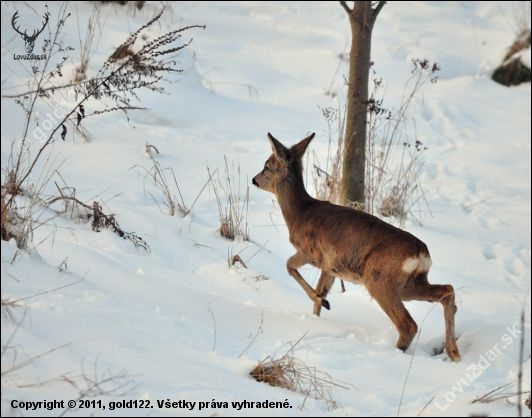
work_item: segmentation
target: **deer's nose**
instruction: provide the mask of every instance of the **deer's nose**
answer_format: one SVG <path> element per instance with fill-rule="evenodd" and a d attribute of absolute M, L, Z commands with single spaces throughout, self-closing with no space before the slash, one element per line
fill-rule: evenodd
<path fill-rule="evenodd" d="M 258 184 L 255 178 L 255 176 L 252 180 L 252 184 L 258 187 Z"/>

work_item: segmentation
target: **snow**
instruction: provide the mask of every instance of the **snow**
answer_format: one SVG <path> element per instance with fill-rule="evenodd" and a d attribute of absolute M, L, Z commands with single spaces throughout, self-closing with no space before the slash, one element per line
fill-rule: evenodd
<path fill-rule="evenodd" d="M 405 354 L 394 347 L 398 332 L 364 288 L 346 283 L 347 292 L 341 293 L 337 282 L 328 299 L 333 307 L 318 318 L 312 315 L 312 303 L 286 271 L 285 261 L 293 252 L 279 207 L 270 194 L 250 186 L 271 151 L 265 135 L 269 131 L 289 145 L 313 131 L 318 135 L 309 149 L 324 159 L 327 147 L 327 125 L 318 108 L 337 104 L 325 91 L 339 88 L 347 64 L 341 64 L 337 78 L 338 55 L 349 50 L 349 26 L 344 12 L 338 4 L 329 2 L 179 2 L 172 7 L 161 28 L 204 23 L 208 27 L 189 34 L 195 41 L 178 56 L 184 72 L 167 86 L 167 95 L 141 94 L 141 104 L 151 110 L 130 113 L 130 122 L 117 113 L 86 121 L 92 142 L 72 138 L 54 143 L 52 151 L 61 176 L 82 201 L 105 201 L 104 210 L 114 213 L 123 230 L 136 232 L 151 245 L 148 253 L 106 229 L 96 234 L 87 223 L 43 213 L 48 222 L 35 230 L 33 251 L 18 252 L 14 241 L 2 242 L 2 300 L 18 300 L 19 307 L 13 311 L 20 325 L 2 317 L 2 416 L 58 416 L 67 408 L 19 410 L 11 403 L 77 399 L 80 391 L 66 379 L 85 389 L 87 381 L 114 377 L 102 387 L 109 395 L 84 398 L 103 402 L 84 409 L 68 410 L 67 416 L 382 416 L 400 415 L 467 416 L 474 414 L 516 416 L 516 397 L 489 403 L 471 402 L 495 388 L 515 382 L 522 366 L 524 390 L 530 391 L 530 235 L 531 163 L 530 84 L 507 88 L 494 83 L 489 77 L 513 39 L 512 4 L 489 2 L 389 2 L 380 13 L 374 30 L 372 56 L 386 86 L 386 102 L 398 103 L 414 57 L 434 59 L 442 68 L 439 83 L 427 85 L 411 110 L 417 133 L 428 147 L 422 181 L 433 216 L 423 216 L 423 226 L 409 221 L 405 228 L 427 243 L 432 256 L 431 283 L 452 283 L 457 293 L 456 329 L 462 362 L 452 363 L 443 352 L 444 326 L 441 306 L 412 301 L 406 305 L 422 331 Z M 327 373 L 348 389 L 334 387 L 331 396 L 336 405 L 252 380 L 248 372 L 264 357 L 283 354 L 302 337 L 292 354 L 309 366 Z M 240 193 L 250 185 L 248 217 L 250 241 L 229 241 L 220 237 L 216 200 L 211 187 L 199 193 L 209 177 L 207 168 L 224 176 L 224 157 L 240 168 Z M 144 180 L 144 169 L 152 167 L 145 143 L 158 147 L 161 167 L 172 167 L 187 206 L 200 194 L 190 214 L 171 216 L 149 195 L 159 193 Z M 159 5 L 154 2 L 132 16 L 112 7 L 102 9 L 102 34 L 90 65 L 96 67 L 128 34 L 150 18 Z M 20 4 L 2 4 L 2 91 L 24 86 L 28 73 L 11 56 L 24 45 L 9 22 L 17 6 L 21 8 L 20 24 L 31 24 Z M 2 99 L 2 168 L 7 166 L 11 140 L 20 136 L 23 112 L 12 100 Z M 231 402 L 287 402 L 288 408 L 237 408 Z M 82 23 L 92 14 L 92 4 L 69 4 Z M 525 309 L 524 357 L 519 364 L 520 314 Z M 137 400 L 137 407 L 110 410 L 111 402 Z M 315 286 L 319 273 L 307 265 L 300 272 Z M 249 268 L 227 265 L 230 255 L 239 254 Z M 27 360 L 28 365 L 4 374 L 13 364 Z M 78 45 L 75 19 L 71 19 L 73 42 Z M 156 401 L 177 402 L 169 409 Z M 140 408 L 140 401 L 150 401 L 150 408 Z M 45 192 L 57 193 L 51 181 Z M 58 6 L 48 5 L 53 16 Z"/>

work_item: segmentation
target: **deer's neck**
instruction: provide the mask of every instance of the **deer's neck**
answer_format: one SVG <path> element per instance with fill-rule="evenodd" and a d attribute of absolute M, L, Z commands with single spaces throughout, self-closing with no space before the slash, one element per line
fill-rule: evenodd
<path fill-rule="evenodd" d="M 291 176 L 280 184 L 278 186 L 276 192 L 276 196 L 287 225 L 289 227 L 298 219 L 299 219 L 310 203 L 314 200 L 307 192 L 304 186 L 301 173 L 297 173 L 297 175 Z"/>

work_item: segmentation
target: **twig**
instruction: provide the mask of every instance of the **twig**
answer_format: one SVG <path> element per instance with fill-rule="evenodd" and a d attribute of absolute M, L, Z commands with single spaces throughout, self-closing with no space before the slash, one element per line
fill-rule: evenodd
<path fill-rule="evenodd" d="M 155 146 L 151 144 L 146 143 L 146 151 L 151 157 L 151 152 L 154 151 L 158 154 L 160 154 L 160 153 L 156 146 Z"/>
<path fill-rule="evenodd" d="M 426 320 L 433 309 L 435 305 L 432 305 L 425 315 L 419 327 L 412 354 L 407 371 L 403 385 L 400 399 L 398 407 L 396 416 L 399 417 L 402 404 L 409 376 L 412 366 L 415 355 L 416 350 L 425 320 Z"/>
<path fill-rule="evenodd" d="M 519 350 L 518 381 L 518 398 L 517 402 L 518 406 L 518 417 L 522 418 L 522 401 L 521 397 L 522 391 L 523 369 L 524 345 L 524 340 L 525 332 L 524 328 L 525 320 L 525 312 L 523 307 L 521 312 L 520 325 L 521 329 Z"/>
<path fill-rule="evenodd" d="M 78 199 L 72 196 L 67 196 L 61 195 L 63 196 L 57 196 L 48 200 L 47 203 L 49 205 L 61 200 L 66 201 L 72 201 L 85 208 L 89 210 L 93 210 L 93 207 L 88 205 L 84 203 Z"/>
<path fill-rule="evenodd" d="M 6 375 L 26 366 L 31 363 L 35 360 L 71 345 L 71 342 L 60 345 L 60 346 L 52 348 L 34 356 L 25 360 L 23 360 L 15 364 L 6 370 L 3 370 L 1 373 L 2 376 Z"/>
<path fill-rule="evenodd" d="M 25 297 L 17 299 L 12 302 L 17 303 L 21 301 L 30 299 L 47 294 L 66 288 L 76 284 L 82 281 L 84 281 L 84 277 L 74 282 L 55 288 L 35 294 Z"/>
<path fill-rule="evenodd" d="M 261 317 L 259 325 L 254 335 L 249 343 L 245 348 L 238 356 L 238 358 L 242 357 L 242 356 L 253 344 L 256 340 L 260 333 L 261 335 L 263 331 L 262 327 L 264 320 L 264 311 L 261 312 Z"/>
<path fill-rule="evenodd" d="M 481 396 L 472 401 L 472 403 L 488 403 L 496 401 L 503 399 L 506 399 L 524 394 L 530 393 L 530 391 L 506 391 L 510 388 L 518 383 L 514 381 L 500 386 L 493 389 Z"/>
<path fill-rule="evenodd" d="M 421 416 L 422 414 L 426 409 L 432 402 L 435 398 L 436 395 L 433 395 L 425 405 L 416 416 Z"/>
<path fill-rule="evenodd" d="M 467 210 L 471 209 L 472 207 L 489 200 L 493 198 L 493 196 L 490 196 L 472 203 L 467 205 L 463 205 L 464 209 Z"/>
<path fill-rule="evenodd" d="M 106 396 L 118 398 L 119 397 L 124 397 L 134 391 L 136 386 L 128 373 L 123 370 L 115 374 L 110 374 L 99 377 L 97 362 L 94 366 L 93 378 L 89 377 L 82 367 L 83 372 L 80 377 L 85 387 L 84 388 L 73 379 L 69 378 L 65 375 L 62 376 L 65 382 L 76 388 L 79 392 L 77 399 L 75 399 L 74 405 L 78 405 L 80 400 L 90 397 Z M 62 411 L 59 417 L 64 416 L 75 408 L 69 406 Z M 108 387 L 110 383 L 114 383 L 114 387 Z"/>
<path fill-rule="evenodd" d="M 217 331 L 216 322 L 213 310 L 211 308 L 211 304 L 209 301 L 208 310 L 208 311 L 210 314 L 213 325 L 213 344 L 212 351 L 215 352 L 216 347 L 217 335 Z"/>

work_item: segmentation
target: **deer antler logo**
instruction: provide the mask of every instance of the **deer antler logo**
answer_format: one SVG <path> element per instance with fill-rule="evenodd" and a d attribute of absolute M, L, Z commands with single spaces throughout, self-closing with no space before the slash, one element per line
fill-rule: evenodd
<path fill-rule="evenodd" d="M 44 20 L 42 28 L 39 30 L 34 30 L 33 35 L 28 35 L 26 29 L 23 34 L 16 25 L 16 20 L 18 17 L 18 11 L 16 11 L 12 18 L 12 21 L 11 21 L 13 29 L 19 34 L 20 34 L 25 43 L 25 49 L 28 54 L 32 53 L 34 48 L 35 42 L 37 38 L 47 25 L 49 17 L 48 12 L 44 16 Z"/>

